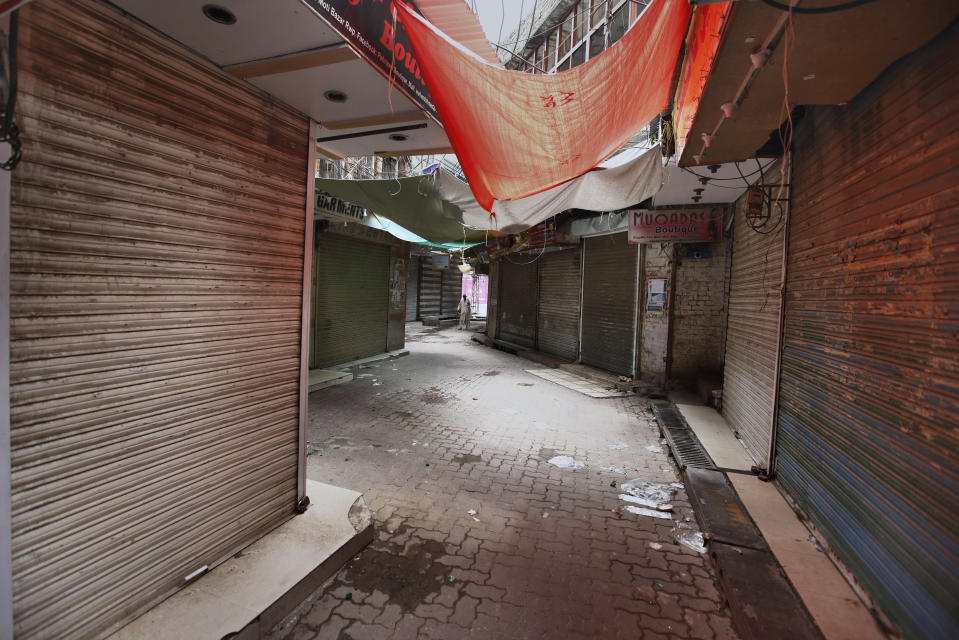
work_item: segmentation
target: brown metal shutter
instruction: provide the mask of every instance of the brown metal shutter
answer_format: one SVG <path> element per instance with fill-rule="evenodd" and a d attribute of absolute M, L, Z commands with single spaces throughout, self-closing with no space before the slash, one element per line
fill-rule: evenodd
<path fill-rule="evenodd" d="M 887 616 L 907 638 L 954 638 L 959 627 L 959 372 L 959 216 L 956 209 L 959 185 L 956 84 L 959 73 L 959 38 L 954 27 L 935 42 L 896 64 L 845 107 L 811 109 L 796 132 L 785 324 L 777 455 L 779 478 Z"/>
<path fill-rule="evenodd" d="M 737 431 L 747 450 L 758 466 L 766 467 L 772 425 L 777 352 L 779 348 L 778 335 L 784 220 L 780 217 L 771 217 L 765 225 L 753 228 L 747 221 L 739 200 L 735 213 L 723 394 L 723 413 L 731 427 Z M 778 170 L 770 169 L 770 175 L 778 175 Z"/>
<path fill-rule="evenodd" d="M 457 308 L 462 297 L 462 273 L 456 267 L 442 271 L 442 317 L 458 317 Z"/>
<path fill-rule="evenodd" d="M 581 264 L 581 251 L 577 248 L 543 255 L 539 262 L 539 280 L 537 317 L 537 349 L 573 361 L 578 357 L 581 284 L 580 270 Z"/>
<path fill-rule="evenodd" d="M 344 363 L 385 352 L 387 344 L 389 247 L 326 233 L 317 237 L 314 259 L 315 304 L 313 317 L 312 368 L 321 368 Z"/>
<path fill-rule="evenodd" d="M 420 270 L 420 260 L 414 256 L 409 259 L 409 267 L 407 277 L 406 322 L 414 321 L 418 319 L 418 286 Z"/>
<path fill-rule="evenodd" d="M 506 256 L 500 262 L 501 275 L 499 305 L 498 338 L 521 346 L 530 347 L 534 346 L 537 275 L 537 265 L 528 258 L 517 256 Z"/>
<path fill-rule="evenodd" d="M 184 577 L 206 565 L 212 567 L 292 516 L 296 497 L 299 367 L 308 120 L 227 75 L 104 2 L 69 2 L 34 2 L 21 9 L 19 118 L 25 159 L 13 174 L 11 240 L 11 415 L 13 608 L 16 637 L 97 637 L 115 628 L 183 586 Z"/>
<path fill-rule="evenodd" d="M 638 286 L 638 245 L 629 244 L 624 233 L 585 239 L 583 270 L 583 293 L 581 362 L 622 375 L 633 376 L 636 333 L 636 297 Z"/>
<path fill-rule="evenodd" d="M 427 258 L 421 262 L 419 297 L 419 318 L 434 317 L 439 317 L 441 313 L 442 275 L 442 270 L 432 268 Z"/>

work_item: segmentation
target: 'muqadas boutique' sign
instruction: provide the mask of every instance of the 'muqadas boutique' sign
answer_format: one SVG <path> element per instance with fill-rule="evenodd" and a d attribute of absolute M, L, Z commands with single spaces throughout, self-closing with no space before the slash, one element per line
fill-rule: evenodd
<path fill-rule="evenodd" d="M 305 0 L 306 4 L 322 18 L 350 44 L 352 48 L 388 78 L 392 76 L 397 88 L 438 122 L 438 116 L 401 21 L 394 19 L 391 0 Z"/>
<path fill-rule="evenodd" d="M 721 208 L 695 210 L 633 211 L 631 215 L 628 238 L 630 243 L 679 242 L 713 242 L 722 240 L 723 212 Z"/>

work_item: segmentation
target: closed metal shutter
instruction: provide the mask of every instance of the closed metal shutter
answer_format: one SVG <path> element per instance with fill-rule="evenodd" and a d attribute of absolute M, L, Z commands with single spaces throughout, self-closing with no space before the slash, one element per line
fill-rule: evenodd
<path fill-rule="evenodd" d="M 419 297 L 419 318 L 434 317 L 439 317 L 441 313 L 442 270 L 433 269 L 428 261 L 421 262 Z"/>
<path fill-rule="evenodd" d="M 387 343 L 389 247 L 351 239 L 327 233 L 318 235 L 314 257 L 315 302 L 313 312 L 313 339 L 311 344 L 313 368 L 321 368 L 351 361 L 385 352 Z"/>
<path fill-rule="evenodd" d="M 778 331 L 781 304 L 780 294 L 783 242 L 785 223 L 781 217 L 771 217 L 767 223 L 754 229 L 746 220 L 740 199 L 735 212 L 723 394 L 723 413 L 731 427 L 737 431 L 747 450 L 759 466 L 766 468 L 772 426 L 777 353 L 779 348 Z M 778 170 L 770 168 L 769 175 L 778 175 Z"/>
<path fill-rule="evenodd" d="M 581 253 L 578 248 L 543 255 L 539 262 L 539 279 L 537 317 L 537 349 L 573 361 L 578 357 L 581 284 L 580 270 L 581 264 Z"/>
<path fill-rule="evenodd" d="M 636 298 L 638 287 L 638 245 L 629 244 L 624 233 L 584 239 L 583 296 L 581 362 L 621 375 L 633 376 L 636 335 Z"/>
<path fill-rule="evenodd" d="M 456 267 L 442 271 L 442 317 L 458 317 L 457 308 L 462 297 L 462 273 Z"/>
<path fill-rule="evenodd" d="M 537 270 L 536 262 L 529 262 L 529 258 L 518 256 L 511 256 L 516 263 L 510 261 L 508 256 L 500 261 L 501 278 L 500 283 L 498 338 L 521 346 L 530 347 L 534 346 L 535 328 Z M 521 258 L 526 262 L 520 263 Z"/>
<path fill-rule="evenodd" d="M 407 322 L 418 320 L 418 286 L 420 270 L 420 262 L 418 258 L 411 257 L 409 261 L 409 266 L 407 278 L 406 319 Z"/>
<path fill-rule="evenodd" d="M 959 137 L 955 133 L 959 104 L 955 97 L 955 79 L 959 73 L 959 39 L 952 28 L 935 42 L 896 64 L 845 108 L 812 108 L 796 132 L 785 324 L 777 455 L 779 479 L 905 638 L 954 638 L 959 625 L 959 339 L 959 251 L 959 216 L 956 211 L 959 163 L 945 160 L 959 154 Z"/>
<path fill-rule="evenodd" d="M 303 252 L 309 122 L 106 3 L 78 0 L 74 2 L 34 2 L 20 9 L 18 120 L 25 158 L 12 176 L 11 271 L 11 416 L 13 613 L 16 638 L 98 637 L 126 622 L 183 586 L 185 575 L 214 566 L 292 516 L 297 494 L 297 449 Z"/>

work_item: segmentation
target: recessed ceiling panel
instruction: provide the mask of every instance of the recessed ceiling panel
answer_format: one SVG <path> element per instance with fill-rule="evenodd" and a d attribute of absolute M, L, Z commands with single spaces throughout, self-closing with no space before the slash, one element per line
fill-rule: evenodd
<path fill-rule="evenodd" d="M 160 31 L 205 56 L 218 65 L 223 66 L 267 58 L 335 44 L 343 41 L 318 16 L 299 0 L 158 0 L 113 0 L 115 4 Z M 227 10 L 237 18 L 234 24 L 221 24 L 204 16 L 203 7 L 209 3 Z"/>
<path fill-rule="evenodd" d="M 390 101 L 394 113 L 405 113 L 417 110 L 416 106 L 395 87 L 391 91 L 387 81 L 364 60 L 356 58 L 350 61 L 269 75 L 249 78 L 248 81 L 289 104 L 318 121 L 322 126 L 323 122 L 356 119 L 391 113 Z M 340 102 L 331 101 L 324 95 L 332 90 L 345 94 L 345 100 Z"/>

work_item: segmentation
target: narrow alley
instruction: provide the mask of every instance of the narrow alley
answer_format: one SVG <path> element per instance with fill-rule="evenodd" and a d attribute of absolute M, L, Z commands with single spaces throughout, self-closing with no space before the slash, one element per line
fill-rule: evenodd
<path fill-rule="evenodd" d="M 541 365 L 470 341 L 474 333 L 409 324 L 407 338 L 410 356 L 368 365 L 355 381 L 310 394 L 309 478 L 361 491 L 374 514 L 376 539 L 290 617 L 274 637 L 297 638 L 645 638 L 735 638 L 707 557 L 675 542 L 675 533 L 697 527 L 683 490 L 676 493 L 672 520 L 627 513 L 619 485 L 633 479 L 672 484 L 680 478 L 659 437 L 657 426 L 642 397 L 594 399 L 526 373 Z M 581 469 L 557 468 L 546 461 L 563 454 L 585 464 Z"/>

